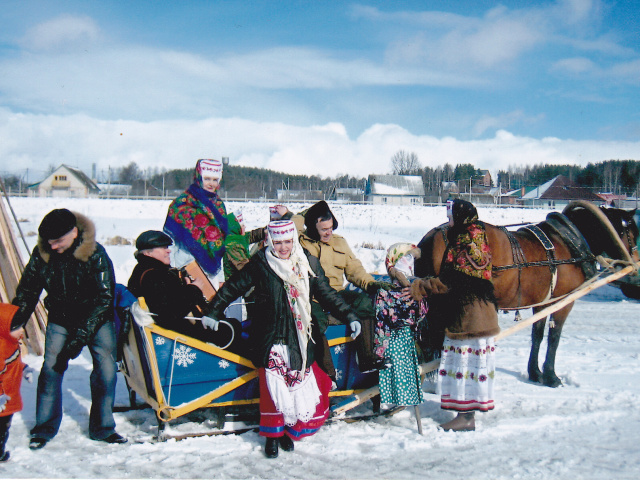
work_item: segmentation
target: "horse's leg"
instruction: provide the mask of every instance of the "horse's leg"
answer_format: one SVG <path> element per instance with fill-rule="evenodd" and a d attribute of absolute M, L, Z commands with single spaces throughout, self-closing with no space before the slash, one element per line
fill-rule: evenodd
<path fill-rule="evenodd" d="M 533 382 L 540 383 L 542 382 L 542 373 L 539 368 L 538 361 L 540 347 L 544 336 L 544 330 L 546 322 L 546 318 L 539 320 L 532 325 L 531 340 L 532 343 L 528 365 L 528 370 L 529 380 Z"/>
<path fill-rule="evenodd" d="M 559 344 L 563 326 L 568 313 L 561 310 L 560 312 L 556 312 L 552 317 L 555 323 L 555 328 L 549 328 L 548 336 L 546 357 L 543 367 L 542 383 L 546 386 L 554 388 L 562 385 L 562 381 L 557 376 L 555 372 L 555 360 L 557 351 Z"/>

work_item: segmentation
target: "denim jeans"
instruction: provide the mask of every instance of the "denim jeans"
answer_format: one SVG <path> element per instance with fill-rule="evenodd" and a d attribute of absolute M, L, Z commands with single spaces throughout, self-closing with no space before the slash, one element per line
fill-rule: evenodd
<path fill-rule="evenodd" d="M 115 421 L 113 417 L 113 407 L 115 398 L 116 376 L 117 369 L 116 364 L 117 345 L 114 326 L 114 322 L 107 322 L 98 331 L 88 345 L 93 361 L 93 369 L 90 376 L 91 404 L 89 427 L 89 436 L 95 440 L 101 440 L 115 432 Z M 31 435 L 43 438 L 50 439 L 56 435 L 62 420 L 62 382 L 64 374 L 57 373 L 53 368 L 59 355 L 62 351 L 69 334 L 66 328 L 56 324 L 49 323 L 46 332 L 44 362 L 38 379 L 36 413 L 36 425 L 31 431 Z"/>

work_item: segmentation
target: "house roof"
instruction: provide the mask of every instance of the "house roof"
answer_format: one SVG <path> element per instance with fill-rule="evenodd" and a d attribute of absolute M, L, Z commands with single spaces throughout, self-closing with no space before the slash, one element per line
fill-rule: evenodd
<path fill-rule="evenodd" d="M 370 175 L 371 194 L 376 195 L 420 196 L 425 196 L 425 191 L 421 176 L 393 175 Z"/>
<path fill-rule="evenodd" d="M 100 191 L 100 189 L 85 173 L 78 169 L 77 169 L 64 164 L 54 171 L 54 175 L 60 168 L 65 168 L 75 175 L 77 179 L 87 187 L 90 192 L 94 192 L 96 193 Z"/>
<path fill-rule="evenodd" d="M 538 187 L 534 188 L 521 197 L 524 200 L 530 200 L 534 199 L 545 200 L 585 200 L 599 202 L 603 201 L 600 197 L 587 188 L 577 186 L 566 177 L 559 175 Z"/>

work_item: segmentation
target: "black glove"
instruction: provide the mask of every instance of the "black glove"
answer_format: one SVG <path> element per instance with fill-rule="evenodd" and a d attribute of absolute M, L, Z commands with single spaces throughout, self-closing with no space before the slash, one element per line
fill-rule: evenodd
<path fill-rule="evenodd" d="M 68 363 L 70 359 L 66 353 L 66 352 L 63 351 L 59 353 L 59 354 L 54 365 L 53 365 L 52 369 L 59 374 L 63 374 L 66 370 L 68 367 Z"/>
<path fill-rule="evenodd" d="M 389 282 L 381 281 L 375 281 L 368 284 L 367 289 L 367 294 L 375 294 L 380 289 L 389 291 L 390 290 L 396 290 L 401 288 Z"/>

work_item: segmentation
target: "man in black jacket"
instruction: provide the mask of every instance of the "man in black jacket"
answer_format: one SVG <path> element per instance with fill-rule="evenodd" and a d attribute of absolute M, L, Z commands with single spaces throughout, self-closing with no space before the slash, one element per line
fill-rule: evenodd
<path fill-rule="evenodd" d="M 135 256 L 138 262 L 132 273 L 128 282 L 128 289 L 135 297 L 144 297 L 149 310 L 156 315 L 154 319 L 159 326 L 208 342 L 217 344 L 221 340 L 218 334 L 214 333 L 218 326 L 216 321 L 205 316 L 194 324 L 184 318 L 191 312 L 196 312 L 197 307 L 204 308 L 206 304 L 202 291 L 198 283 L 185 283 L 178 270 L 170 267 L 170 246 L 174 243 L 168 235 L 160 231 L 149 230 L 140 234 L 136 241 L 136 249 Z"/>
<path fill-rule="evenodd" d="M 89 422 L 89 434 L 92 439 L 112 443 L 125 443 L 127 440 L 115 432 L 115 421 L 113 415 L 116 381 L 116 341 L 113 317 L 115 278 L 112 263 L 103 246 L 96 242 L 94 224 L 83 215 L 64 209 L 54 209 L 46 215 L 39 226 L 39 238 L 21 278 L 13 302 L 19 309 L 13 319 L 12 328 L 19 325 L 24 326 L 33 312 L 43 289 L 48 293 L 44 303 L 48 313 L 44 360 L 38 380 L 36 414 L 36 425 L 31 431 L 30 449 L 43 448 L 57 433 L 62 419 L 62 382 L 69 360 L 76 358 L 85 346 L 89 347 L 94 366 L 90 379 L 92 401 Z"/>

